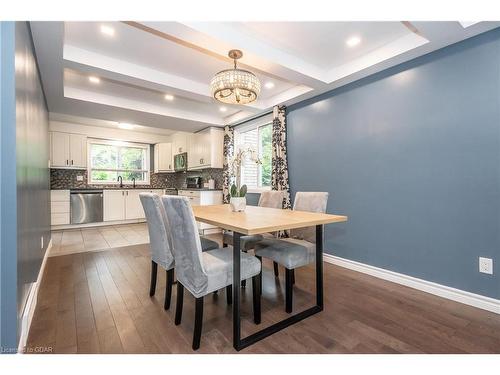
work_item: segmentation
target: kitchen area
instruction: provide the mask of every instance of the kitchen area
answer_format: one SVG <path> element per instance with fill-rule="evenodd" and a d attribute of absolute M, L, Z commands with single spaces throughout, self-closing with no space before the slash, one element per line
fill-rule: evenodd
<path fill-rule="evenodd" d="M 53 256 L 139 244 L 149 242 L 145 216 L 139 197 L 140 192 L 187 196 L 192 205 L 222 204 L 223 129 L 211 127 L 194 133 L 176 132 L 166 136 L 141 133 L 145 129 L 109 129 L 52 121 L 50 125 L 50 198 L 52 245 L 49 256 Z M 197 223 L 201 234 L 219 233 L 220 229 L 204 223 Z"/>

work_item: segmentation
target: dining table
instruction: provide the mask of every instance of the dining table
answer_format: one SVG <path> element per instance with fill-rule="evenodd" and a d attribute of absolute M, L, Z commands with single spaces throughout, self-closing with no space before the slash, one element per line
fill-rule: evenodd
<path fill-rule="evenodd" d="M 347 216 L 283 209 L 279 209 L 254 206 L 247 206 L 245 210 L 240 212 L 233 212 L 229 204 L 207 205 L 193 206 L 194 217 L 197 221 L 213 225 L 226 230 L 233 231 L 233 280 L 232 284 L 233 298 L 232 312 L 233 334 L 233 347 L 239 351 L 273 334 L 322 311 L 324 307 L 323 298 L 323 261 L 324 225 L 344 222 L 348 220 Z M 241 338 L 240 261 L 241 257 L 240 240 L 241 236 L 261 234 L 315 226 L 316 237 L 315 250 L 316 300 L 313 306 L 258 331 L 246 337 Z"/>

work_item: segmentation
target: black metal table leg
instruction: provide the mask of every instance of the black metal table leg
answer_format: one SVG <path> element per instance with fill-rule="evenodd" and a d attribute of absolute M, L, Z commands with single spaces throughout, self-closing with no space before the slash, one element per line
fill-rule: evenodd
<path fill-rule="evenodd" d="M 233 346 L 236 350 L 240 350 L 241 325 L 240 308 L 240 260 L 241 256 L 240 249 L 240 240 L 241 234 L 233 231 L 233 286 L 232 284 L 233 300 L 232 302 L 233 306 Z"/>
<path fill-rule="evenodd" d="M 316 301 L 317 306 L 323 310 L 324 305 L 323 298 L 323 246 L 324 238 L 323 229 L 323 225 L 317 225 L 316 228 L 316 297 L 317 303 Z"/>
<path fill-rule="evenodd" d="M 238 351 L 255 343 L 281 330 L 323 310 L 323 242 L 324 238 L 323 231 L 323 225 L 316 225 L 316 305 L 261 330 L 253 334 L 242 339 L 241 337 L 240 314 L 240 249 L 239 242 L 241 234 L 234 232 L 233 261 L 233 347 Z"/>

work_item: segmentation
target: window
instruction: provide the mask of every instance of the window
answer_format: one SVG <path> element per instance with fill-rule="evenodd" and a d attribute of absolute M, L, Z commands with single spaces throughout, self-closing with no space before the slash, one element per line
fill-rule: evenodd
<path fill-rule="evenodd" d="M 136 184 L 149 184 L 149 161 L 150 147 L 146 144 L 141 144 L 101 140 L 91 140 L 89 143 L 89 178 L 91 184 L 118 184 L 118 177 L 121 176 L 124 183 L 131 183 L 135 177 Z"/>
<path fill-rule="evenodd" d="M 264 123 L 266 124 L 255 125 L 250 128 L 246 127 L 239 131 L 237 128 L 235 135 L 235 147 L 250 147 L 258 152 L 262 164 L 259 165 L 247 158 L 243 164 L 241 170 L 241 183 L 247 185 L 250 191 L 254 191 L 270 189 L 271 185 L 271 170 L 272 148 L 272 123 Z"/>

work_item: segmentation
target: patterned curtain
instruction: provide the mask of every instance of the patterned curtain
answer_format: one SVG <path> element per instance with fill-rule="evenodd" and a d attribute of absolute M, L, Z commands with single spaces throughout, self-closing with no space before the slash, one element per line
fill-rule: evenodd
<path fill-rule="evenodd" d="M 273 121 L 272 144 L 272 166 L 271 185 L 273 190 L 282 190 L 286 192 L 283 201 L 283 209 L 291 209 L 288 173 L 286 137 L 286 106 L 275 106 L 273 109 Z"/>
<path fill-rule="evenodd" d="M 234 129 L 229 126 L 225 126 L 224 131 L 224 137 L 223 154 L 224 158 L 223 165 L 223 203 L 229 203 L 230 199 L 230 187 L 232 180 L 231 172 L 229 169 L 229 161 L 234 155 Z"/>

